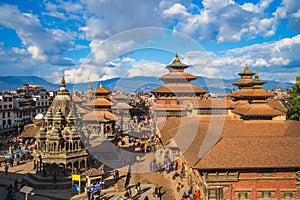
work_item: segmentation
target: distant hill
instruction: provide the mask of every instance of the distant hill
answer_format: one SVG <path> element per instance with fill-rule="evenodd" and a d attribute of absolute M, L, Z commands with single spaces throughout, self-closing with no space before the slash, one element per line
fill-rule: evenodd
<path fill-rule="evenodd" d="M 108 89 L 112 91 L 137 92 L 148 92 L 164 84 L 161 80 L 160 82 L 158 77 L 150 76 L 136 76 L 138 77 L 126 78 L 114 78 L 102 81 L 103 86 Z M 25 83 L 38 85 L 42 86 L 48 90 L 56 90 L 59 88 L 59 84 L 54 84 L 47 81 L 39 77 L 35 76 L 0 76 L 0 91 L 6 91 L 16 89 L 21 86 Z M 198 77 L 197 80 L 192 81 L 192 83 L 198 86 L 208 90 L 212 93 L 229 93 L 234 87 L 231 83 L 239 79 L 228 79 L 220 80 L 212 78 Z M 268 82 L 264 85 L 264 89 L 269 90 L 276 88 L 279 88 L 283 90 L 291 88 L 294 85 L 290 83 L 285 83 L 273 81 L 266 81 Z M 88 83 L 71 84 L 67 84 L 68 89 L 73 92 L 76 91 L 86 91 L 88 87 Z M 95 88 L 99 87 L 99 81 L 94 81 L 96 82 L 92 82 L 92 86 L 95 90 Z"/>
<path fill-rule="evenodd" d="M 3 91 L 14 90 L 20 87 L 24 84 L 30 84 L 39 85 L 47 89 L 48 90 L 57 90 L 59 87 L 59 85 L 51 83 L 37 76 L 0 76 L 0 91 Z"/>

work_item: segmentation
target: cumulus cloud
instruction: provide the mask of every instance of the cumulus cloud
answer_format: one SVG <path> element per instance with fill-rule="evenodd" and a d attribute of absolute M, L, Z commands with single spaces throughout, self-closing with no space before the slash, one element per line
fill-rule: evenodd
<path fill-rule="evenodd" d="M 86 7 L 88 11 L 86 14 L 86 25 L 80 29 L 85 32 L 87 38 L 93 40 L 102 40 L 107 38 L 107 37 L 129 29 L 145 27 L 162 27 L 162 23 L 157 13 L 157 8 L 160 0 L 145 1 L 135 0 L 127 1 L 123 1 L 115 0 L 105 1 L 83 0 L 82 2 Z"/>
<path fill-rule="evenodd" d="M 186 7 L 179 3 L 177 3 L 173 5 L 170 8 L 163 10 L 162 15 L 162 17 L 184 17 L 189 15 L 189 14 L 186 9 Z"/>
<path fill-rule="evenodd" d="M 32 55 L 32 59 L 38 61 L 42 63 L 46 63 L 46 62 L 57 65 L 72 65 L 69 59 L 65 59 L 61 56 L 70 48 L 74 46 L 72 41 L 73 37 L 68 33 L 58 29 L 47 29 L 43 27 L 40 23 L 38 17 L 30 13 L 21 13 L 16 6 L 2 5 L 0 8 L 0 24 L 4 26 L 15 30 L 18 36 L 21 40 L 23 45 L 27 48 L 28 52 Z"/>
<path fill-rule="evenodd" d="M 299 74 L 300 68 L 300 57 L 298 56 L 300 52 L 300 35 L 296 36 L 291 38 L 287 38 L 271 43 L 256 44 L 240 48 L 231 49 L 224 52 L 224 54 L 218 55 L 212 52 L 188 52 L 184 55 L 186 63 L 190 63 L 194 66 L 193 73 L 203 75 L 209 77 L 214 77 L 233 78 L 237 76 L 236 74 L 242 70 L 247 62 L 253 71 L 257 69 L 261 70 L 264 79 L 274 79 L 282 81 L 285 80 L 293 80 L 294 74 Z M 287 73 L 287 69 L 290 71 L 296 73 Z M 282 75 L 283 72 L 286 75 Z"/>

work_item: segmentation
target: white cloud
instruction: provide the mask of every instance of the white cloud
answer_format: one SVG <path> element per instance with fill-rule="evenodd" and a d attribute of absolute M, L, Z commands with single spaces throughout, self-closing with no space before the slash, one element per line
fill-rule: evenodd
<path fill-rule="evenodd" d="M 163 10 L 162 15 L 162 17 L 184 17 L 189 15 L 189 13 L 187 13 L 186 7 L 179 3 L 177 3 L 173 5 L 169 8 L 165 10 Z"/>
<path fill-rule="evenodd" d="M 32 54 L 32 58 L 35 60 L 42 61 L 40 62 L 45 62 L 47 59 L 47 57 L 41 53 L 41 49 L 40 51 L 39 47 L 35 46 L 30 46 L 27 48 L 30 53 Z"/>
<path fill-rule="evenodd" d="M 129 77 L 140 76 L 161 76 L 169 72 L 167 71 L 169 70 L 165 69 L 165 65 L 161 63 L 147 60 L 141 60 L 139 61 L 133 61 L 129 64 L 133 67 L 128 71 L 128 75 Z"/>
<path fill-rule="evenodd" d="M 72 41 L 73 37 L 69 34 L 61 30 L 57 29 L 49 29 L 43 28 L 36 16 L 30 13 L 21 13 L 17 7 L 8 5 L 2 5 L 0 8 L 0 24 L 4 26 L 15 30 L 22 43 L 32 55 L 32 59 L 43 63 L 46 62 L 56 65 L 72 65 L 69 59 L 64 59 L 62 56 L 68 49 L 74 46 Z"/>
<path fill-rule="evenodd" d="M 266 80 L 273 79 L 282 81 L 287 80 L 292 80 L 300 71 L 300 57 L 298 56 L 300 53 L 300 35 L 291 38 L 287 38 L 271 43 L 256 44 L 249 46 L 228 50 L 223 55 L 217 55 L 212 52 L 188 52 L 184 55 L 186 63 L 191 63 L 195 69 L 191 69 L 191 73 L 212 77 L 217 77 L 221 76 L 224 78 L 232 78 L 237 77 L 237 73 L 244 69 L 243 68 L 247 62 L 252 71 L 259 69 L 263 71 L 261 78 Z M 282 75 L 283 72 L 286 75 Z"/>
<path fill-rule="evenodd" d="M 300 18 L 300 8 L 299 10 L 291 15 L 293 17 L 297 19 Z"/>

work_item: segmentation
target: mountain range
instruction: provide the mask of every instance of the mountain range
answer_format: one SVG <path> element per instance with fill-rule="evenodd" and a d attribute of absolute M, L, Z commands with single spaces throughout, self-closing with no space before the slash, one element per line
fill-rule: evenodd
<path fill-rule="evenodd" d="M 126 78 L 114 78 L 102 81 L 102 86 L 112 91 L 135 92 L 148 92 L 164 84 L 158 77 L 150 76 L 136 76 L 138 77 Z M 5 91 L 12 90 L 16 89 L 20 87 L 24 84 L 32 84 L 39 85 L 49 90 L 58 90 L 60 84 L 55 84 L 48 81 L 42 78 L 35 76 L 0 76 L 0 91 Z M 199 76 L 198 79 L 191 82 L 193 84 L 208 90 L 212 93 L 229 93 L 234 87 L 231 83 L 239 79 L 222 79 L 208 78 Z M 263 88 L 267 90 L 271 90 L 275 88 L 279 88 L 283 90 L 292 88 L 293 84 L 274 81 L 270 80 L 265 84 Z M 86 91 L 89 83 L 67 84 L 67 88 L 72 92 L 77 91 Z M 99 87 L 100 81 L 96 81 L 91 83 L 94 89 Z"/>

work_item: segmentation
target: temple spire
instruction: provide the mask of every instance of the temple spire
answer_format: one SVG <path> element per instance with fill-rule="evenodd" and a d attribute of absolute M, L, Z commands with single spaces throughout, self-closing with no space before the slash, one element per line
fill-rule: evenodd
<path fill-rule="evenodd" d="M 175 59 L 174 58 L 173 63 L 180 63 L 180 60 L 177 53 L 176 52 Z"/>
<path fill-rule="evenodd" d="M 250 72 L 249 68 L 247 62 L 244 70 L 244 73 Z"/>
<path fill-rule="evenodd" d="M 61 81 L 61 85 L 59 91 L 59 92 L 64 93 L 64 92 L 68 92 L 66 88 L 66 86 L 64 76 L 63 76 Z"/>
<path fill-rule="evenodd" d="M 102 82 L 101 80 L 100 85 L 99 87 L 102 88 L 103 87 Z"/>
<path fill-rule="evenodd" d="M 255 80 L 259 80 L 258 70 L 256 70 Z"/>

